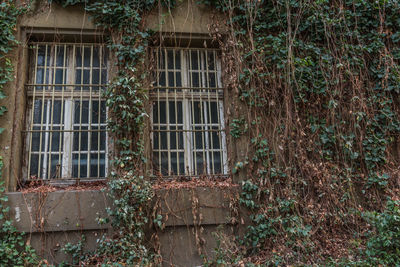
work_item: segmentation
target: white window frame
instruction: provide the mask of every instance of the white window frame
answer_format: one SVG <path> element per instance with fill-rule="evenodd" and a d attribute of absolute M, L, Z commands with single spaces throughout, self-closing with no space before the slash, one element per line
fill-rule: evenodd
<path fill-rule="evenodd" d="M 173 100 L 176 106 L 177 101 L 182 101 L 182 112 L 183 116 L 182 120 L 183 134 L 184 165 L 185 173 L 179 173 L 179 156 L 177 157 L 178 163 L 178 174 L 173 174 L 169 173 L 166 177 L 171 176 L 200 176 L 194 161 L 196 161 L 196 152 L 202 152 L 206 159 L 203 163 L 206 163 L 206 173 L 201 174 L 201 176 L 224 175 L 228 175 L 228 164 L 225 125 L 223 95 L 223 89 L 221 79 L 221 63 L 218 56 L 220 50 L 216 49 L 201 49 L 195 48 L 191 49 L 179 48 L 162 48 L 165 57 L 164 62 L 164 69 L 159 69 L 165 72 L 166 85 L 168 85 L 168 77 L 167 73 L 171 71 L 177 71 L 176 69 L 172 70 L 167 68 L 167 51 L 171 50 L 180 52 L 181 66 L 182 86 L 173 88 L 166 86 L 161 87 L 166 88 L 166 92 L 161 92 L 157 89 L 150 93 L 150 98 L 154 102 L 166 101 L 167 120 L 165 124 L 160 123 L 160 118 L 158 118 L 158 123 L 154 124 L 153 119 L 153 105 L 150 112 L 151 124 L 151 136 L 150 134 L 152 151 L 157 150 L 158 154 L 159 168 L 161 168 L 161 153 L 166 152 L 170 155 L 169 133 L 170 123 L 168 120 L 169 114 L 168 102 Z M 205 76 L 208 76 L 208 66 L 207 59 L 202 52 L 198 52 L 198 57 L 200 66 L 199 70 L 194 71 L 190 69 L 189 65 L 191 61 L 191 51 L 198 51 L 214 52 L 216 79 L 216 83 L 215 92 L 211 93 L 211 90 L 201 90 L 207 88 Z M 161 151 L 160 149 L 154 149 L 154 126 L 159 127 L 167 127 L 167 151 Z M 220 134 L 220 149 L 211 149 L 209 137 L 209 128 L 217 127 Z M 218 118 L 218 123 L 208 123 L 208 112 L 212 112 L 210 106 L 205 103 L 217 102 Z M 194 123 L 194 110 L 193 105 L 196 101 L 202 104 L 202 124 Z M 204 146 L 201 148 L 196 148 L 196 141 L 193 133 L 196 127 L 201 127 L 205 133 L 202 135 Z M 220 152 L 222 164 L 222 173 L 212 173 L 214 169 L 214 152 Z M 201 87 L 191 87 L 189 76 L 191 72 L 197 72 L 202 76 L 200 79 L 201 83 Z M 172 171 L 171 164 L 171 159 L 168 155 L 168 172 Z M 173 153 L 180 151 L 177 143 Z M 190 92 L 191 89 L 202 91 L 198 93 Z M 172 127 L 176 127 L 178 124 L 177 118 Z M 153 175 L 161 175 L 153 169 Z M 158 73 L 158 63 L 156 63 L 156 73 Z M 158 141 L 160 147 L 161 141 L 159 137 Z M 175 107 L 175 115 L 178 111 Z M 158 80 L 154 82 L 158 85 Z M 155 48 L 156 51 L 161 48 Z M 169 90 L 174 91 L 172 94 Z"/>
<path fill-rule="evenodd" d="M 101 57 L 108 61 L 105 68 L 108 76 L 110 63 L 106 55 L 99 56 L 99 67 L 93 67 L 93 55 L 94 47 L 98 47 L 104 51 L 106 49 L 104 44 L 91 43 L 60 43 L 36 42 L 29 45 L 33 45 L 32 52 L 30 56 L 29 71 L 34 74 L 30 77 L 30 83 L 26 85 L 27 89 L 27 115 L 25 145 L 25 150 L 23 174 L 24 180 L 39 179 L 90 179 L 90 170 L 91 154 L 98 154 L 98 167 L 97 174 L 99 179 L 106 179 L 108 171 L 108 132 L 99 128 L 106 128 L 107 124 L 106 121 L 102 122 L 100 120 L 101 103 L 105 102 L 100 88 L 105 86 L 109 81 L 102 81 L 102 66 Z M 52 151 L 51 145 L 52 137 L 53 119 L 49 117 L 52 109 L 54 113 L 54 101 L 61 101 L 60 123 L 56 127 L 65 127 L 60 131 L 59 147 L 59 151 Z M 73 169 L 73 154 L 79 153 L 79 163 L 81 153 L 86 153 L 87 157 L 87 176 L 79 178 L 81 164 L 78 165 L 78 177 L 72 177 Z M 52 64 L 48 65 L 46 55 L 42 66 L 44 75 L 42 85 L 36 84 L 37 78 L 39 46 L 46 46 L 46 54 L 50 53 L 49 57 Z M 47 168 L 53 154 L 61 154 L 62 164 L 60 168 L 62 175 L 61 177 L 49 177 L 48 172 L 51 168 Z M 84 137 L 79 138 L 79 150 L 75 151 L 73 147 L 74 132 L 87 132 L 81 127 L 88 127 L 88 142 L 86 151 L 81 150 L 81 139 Z M 89 67 L 84 67 L 84 56 L 82 52 L 82 66 L 76 66 L 76 48 L 90 48 L 91 58 Z M 33 136 L 33 127 L 44 127 L 44 137 L 40 138 L 39 151 L 32 151 Z M 46 116 L 45 123 L 34 123 L 34 106 L 37 99 L 42 101 L 41 113 L 43 122 L 43 116 Z M 38 177 L 30 177 L 30 170 L 31 154 L 39 154 L 38 168 Z M 81 85 L 75 82 L 77 69 L 85 70 L 89 68 L 89 84 L 83 84 L 83 74 L 81 77 Z M 64 65 L 60 67 L 55 65 L 55 59 L 56 55 L 54 51 L 57 47 L 64 47 Z M 99 115 L 97 124 L 92 122 L 92 106 L 93 102 L 98 102 L 98 109 Z M 80 123 L 75 125 L 74 121 L 75 101 L 80 101 Z M 82 104 L 88 100 L 88 123 L 82 123 Z M 63 83 L 59 85 L 55 83 L 56 69 L 64 69 Z M 91 147 L 91 134 L 95 131 L 98 133 L 97 150 L 89 150 Z M 100 177 L 100 154 L 104 154 L 105 168 L 104 173 L 105 177 Z M 99 69 L 99 84 L 93 85 L 92 77 L 93 69 Z M 103 151 L 100 148 L 101 131 L 105 131 L 105 146 Z M 36 90 L 39 86 L 52 88 L 48 90 Z M 48 71 L 49 82 L 46 82 L 46 71 Z M 42 168 L 40 168 L 42 154 L 43 156 L 43 163 Z M 88 87 L 90 90 L 84 91 L 82 87 Z M 75 90 L 76 85 L 82 88 L 80 90 Z M 42 140 L 44 139 L 44 150 L 42 150 Z M 98 127 L 99 131 L 93 130 L 92 127 Z M 73 130 L 78 124 L 79 130 Z M 61 87 L 61 90 L 55 90 L 56 87 Z M 98 86 L 98 90 L 92 89 Z M 108 112 L 106 107 L 106 117 Z M 46 102 L 46 108 L 43 103 Z"/>

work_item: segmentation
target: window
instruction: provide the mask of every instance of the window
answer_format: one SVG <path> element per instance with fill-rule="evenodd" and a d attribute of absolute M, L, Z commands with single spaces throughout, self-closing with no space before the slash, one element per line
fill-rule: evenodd
<path fill-rule="evenodd" d="M 220 62 L 218 58 L 218 50 L 210 49 L 155 49 L 153 53 L 155 60 L 154 86 L 150 95 L 152 103 L 152 159 L 154 175 L 166 176 L 183 175 L 193 176 L 206 175 L 219 175 L 227 174 L 226 140 L 224 129 L 223 94 L 220 75 Z"/>
<path fill-rule="evenodd" d="M 98 178 L 106 177 L 107 167 L 106 105 L 102 97 L 102 91 L 107 81 L 107 52 L 104 46 L 100 44 L 73 44 L 31 43 L 30 48 L 30 82 L 27 86 L 27 117 L 26 141 L 25 168 L 24 177 L 31 179 Z"/>

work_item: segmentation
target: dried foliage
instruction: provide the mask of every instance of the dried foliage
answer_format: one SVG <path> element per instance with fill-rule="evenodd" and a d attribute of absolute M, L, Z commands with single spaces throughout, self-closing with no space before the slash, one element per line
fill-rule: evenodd
<path fill-rule="evenodd" d="M 365 219 L 366 211 L 376 211 L 385 214 L 395 213 L 397 202 L 383 212 L 387 197 L 394 197 L 399 187 L 398 163 L 396 147 L 400 130 L 398 103 L 400 89 L 399 54 L 400 28 L 400 6 L 398 1 L 325 1 L 293 0 L 254 1 L 217 0 L 203 2 L 217 8 L 227 16 L 228 35 L 221 32 L 223 22 L 217 21 L 209 27 L 212 35 L 219 43 L 223 52 L 224 85 L 235 94 L 248 111 L 248 116 L 235 118 L 230 125 L 231 135 L 235 138 L 246 138 L 248 142 L 247 154 L 236 163 L 232 171 L 243 178 L 240 202 L 252 211 L 252 222 L 242 240 L 237 242 L 243 257 L 250 261 L 271 265 L 312 264 L 322 264 L 339 262 L 341 258 L 355 264 L 362 262 L 367 265 L 389 264 L 381 254 L 372 259 L 368 249 L 360 253 L 354 248 L 366 246 L 365 238 L 375 235 L 375 230 L 366 235 L 367 229 L 374 230 Z M 223 262 L 232 265 L 233 261 Z"/>

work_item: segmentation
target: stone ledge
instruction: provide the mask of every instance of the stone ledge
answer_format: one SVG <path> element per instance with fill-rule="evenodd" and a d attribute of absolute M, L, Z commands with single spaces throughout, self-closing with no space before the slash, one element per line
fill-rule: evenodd
<path fill-rule="evenodd" d="M 97 190 L 89 190 L 87 191 L 59 191 L 43 193 L 29 193 L 13 192 L 5 194 L 9 197 L 10 216 L 18 230 L 25 232 L 52 232 L 86 230 L 98 230 L 110 228 L 110 224 L 99 225 L 95 219 L 108 217 L 106 209 L 111 203 L 107 197 L 107 193 Z M 216 225 L 229 223 L 231 213 L 230 206 L 230 197 L 237 193 L 237 188 L 219 188 L 197 187 L 195 188 L 169 189 L 160 189 L 156 190 L 156 195 L 153 200 L 153 207 L 158 203 L 166 227 L 181 226 L 192 226 L 194 223 L 202 225 Z M 197 208 L 195 210 L 196 220 L 193 219 L 193 208 L 194 202 Z"/>
<path fill-rule="evenodd" d="M 95 191 L 59 191 L 43 193 L 22 193 L 18 192 L 6 193 L 9 199 L 8 204 L 10 207 L 10 215 L 14 223 L 18 230 L 26 232 L 52 232 L 63 231 L 107 229 L 110 225 L 99 225 L 95 219 L 99 217 L 107 217 L 106 208 L 108 204 L 106 193 L 97 190 Z"/>

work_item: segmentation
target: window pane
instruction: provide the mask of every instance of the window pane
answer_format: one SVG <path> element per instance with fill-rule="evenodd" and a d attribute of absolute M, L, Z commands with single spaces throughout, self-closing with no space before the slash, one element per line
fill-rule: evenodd
<path fill-rule="evenodd" d="M 214 54 L 214 52 L 207 52 L 207 58 L 208 70 L 215 70 Z"/>
<path fill-rule="evenodd" d="M 90 163 L 91 161 L 90 168 L 90 177 L 94 178 L 97 177 L 105 177 L 105 154 L 103 153 L 99 154 L 95 153 L 92 153 L 91 156 Z"/>
<path fill-rule="evenodd" d="M 98 69 L 97 70 L 95 69 L 93 70 L 92 71 L 92 84 L 100 84 L 100 73 Z"/>
<path fill-rule="evenodd" d="M 50 165 L 47 166 L 48 170 L 47 171 L 48 173 L 47 178 L 50 179 L 57 179 L 61 178 L 61 160 L 59 157 L 59 155 L 51 155 Z M 48 164 L 48 162 L 46 163 Z M 50 167 L 50 171 L 49 169 Z"/>
<path fill-rule="evenodd" d="M 191 51 L 190 54 L 190 62 L 191 70 L 199 70 L 199 62 L 198 58 L 199 56 L 198 51 Z"/>
<path fill-rule="evenodd" d="M 88 123 L 89 107 L 89 101 L 75 101 L 74 116 L 74 123 L 77 124 L 84 123 Z"/>
<path fill-rule="evenodd" d="M 98 45 L 74 46 L 48 44 L 32 49 L 32 64 L 29 69 L 36 69 L 30 83 L 52 85 L 44 87 L 47 92 L 39 92 L 43 87 L 37 86 L 28 89 L 34 97 L 28 101 L 29 107 L 27 143 L 28 155 L 26 160 L 29 175 L 45 176 L 40 178 L 54 178 L 85 177 L 92 175 L 96 177 L 104 177 L 105 173 L 106 151 L 106 132 L 102 130 L 106 129 L 106 108 L 105 101 L 99 101 L 98 87 L 84 86 L 85 92 L 81 91 L 82 86 L 74 86 L 75 91 L 70 94 L 69 88 L 55 85 L 64 84 L 71 80 L 77 84 L 98 84 L 107 82 L 107 51 Z M 68 64 L 74 64 L 74 69 L 68 73 Z M 94 95 L 90 95 L 92 91 L 97 93 Z M 36 87 L 36 92 L 32 90 Z"/>
<path fill-rule="evenodd" d="M 84 67 L 90 67 L 91 63 L 91 48 L 87 47 L 85 47 L 84 50 Z"/>
<path fill-rule="evenodd" d="M 151 95 L 153 103 L 152 107 L 153 147 L 153 160 L 155 172 L 160 171 L 162 175 L 168 175 L 193 174 L 197 175 L 219 173 L 223 171 L 222 145 L 223 139 L 219 130 L 224 127 L 220 124 L 222 120 L 215 94 L 222 92 L 194 89 L 201 87 L 217 87 L 217 70 L 216 53 L 212 51 L 196 50 L 185 50 L 181 58 L 182 51 L 169 49 L 159 53 L 159 68 L 165 61 L 167 70 L 158 72 L 155 79 L 156 85 L 174 87 L 184 87 L 189 89 L 163 90 L 155 89 Z M 176 71 L 186 65 L 184 80 L 181 71 Z M 192 166 L 184 165 L 190 161 Z"/>
<path fill-rule="evenodd" d="M 169 175 L 168 166 L 168 152 L 161 152 L 161 171 L 162 175 Z"/>
<path fill-rule="evenodd" d="M 199 175 L 207 173 L 206 167 L 204 164 L 205 160 L 205 156 L 203 153 L 199 152 L 195 153 L 193 153 L 195 159 L 194 161 L 195 167 L 194 165 L 195 175 Z"/>
<path fill-rule="evenodd" d="M 92 66 L 95 67 L 99 67 L 100 65 L 100 51 L 99 47 L 94 47 L 93 50 L 93 62 Z"/>
<path fill-rule="evenodd" d="M 216 174 L 221 174 L 222 172 L 222 168 L 221 163 L 222 165 L 221 157 L 221 153 L 219 152 L 212 152 L 213 154 L 213 159 L 214 165 L 213 163 L 214 169 L 213 173 Z"/>
<path fill-rule="evenodd" d="M 72 163 L 73 167 L 72 172 L 72 177 L 77 178 L 87 177 L 87 154 L 80 153 L 82 154 L 73 154 L 73 158 Z"/>
<path fill-rule="evenodd" d="M 175 68 L 177 69 L 181 69 L 181 55 L 180 51 L 176 51 L 175 58 Z"/>
<path fill-rule="evenodd" d="M 218 114 L 219 112 L 217 108 L 217 102 L 211 102 L 210 104 L 211 112 L 210 116 L 211 118 L 211 122 L 214 123 L 218 123 L 218 118 L 219 114 Z"/>
<path fill-rule="evenodd" d="M 174 51 L 170 50 L 168 50 L 167 53 L 168 69 L 174 69 Z"/>
<path fill-rule="evenodd" d="M 60 67 L 64 66 L 64 46 L 57 46 L 56 57 L 56 66 Z"/>

